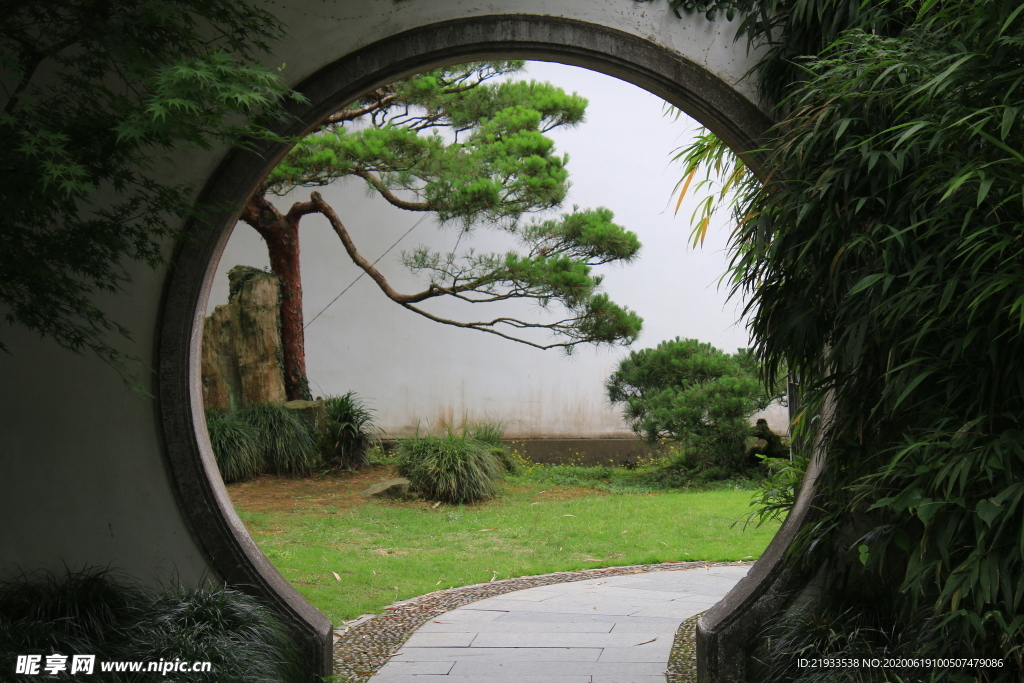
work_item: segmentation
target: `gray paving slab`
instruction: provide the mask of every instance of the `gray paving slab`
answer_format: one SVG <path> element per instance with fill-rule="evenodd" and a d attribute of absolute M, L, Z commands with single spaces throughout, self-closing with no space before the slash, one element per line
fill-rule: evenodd
<path fill-rule="evenodd" d="M 379 673 L 370 679 L 373 683 L 429 683 L 433 681 L 440 683 L 484 683 L 478 675 L 425 675 L 387 674 Z M 588 675 L 526 677 L 513 675 L 488 675 L 485 683 L 592 683 L 592 677 Z M 661 676 L 659 680 L 663 683 L 665 676 Z M 646 683 L 637 680 L 635 683 Z"/>
<path fill-rule="evenodd" d="M 477 622 L 492 621 L 508 614 L 507 612 L 501 611 L 466 610 L 456 609 L 444 614 L 443 620 L 448 622 L 461 621 L 470 621 Z"/>
<path fill-rule="evenodd" d="M 631 615 L 624 616 L 618 615 L 608 615 L 592 613 L 559 613 L 555 612 L 535 613 L 502 612 L 500 617 L 494 621 L 500 622 L 519 621 L 544 622 L 588 623 L 593 622 L 602 623 L 606 622 L 615 623 L 643 623 L 678 625 L 678 621 L 670 618 L 656 617 L 646 617 Z"/>
<path fill-rule="evenodd" d="M 747 573 L 748 566 L 703 568 L 642 573 L 550 585 L 508 593 L 466 605 L 435 618 L 423 625 L 370 681 L 372 683 L 581 683 L 663 683 L 675 631 L 681 621 L 710 607 Z"/>
<path fill-rule="evenodd" d="M 657 608 L 651 608 L 636 613 L 643 616 L 651 616 L 672 618 L 676 619 L 678 623 L 688 618 L 706 610 L 713 606 L 714 602 L 696 603 L 677 604 L 671 607 Z"/>
<path fill-rule="evenodd" d="M 593 662 L 598 660 L 603 651 L 599 648 L 429 648 L 404 648 L 391 658 L 389 662 L 408 661 L 449 661 L 479 659 L 489 659 L 508 661 L 566 661 Z"/>
<path fill-rule="evenodd" d="M 448 661 L 411 661 L 389 662 L 387 666 L 389 675 L 447 675 L 455 664 L 456 660 L 454 657 Z"/>
<path fill-rule="evenodd" d="M 674 637 L 673 633 L 670 637 L 659 638 L 656 647 L 653 643 L 649 646 L 621 648 L 604 648 L 601 652 L 598 662 L 659 662 L 664 666 L 668 661 Z"/>
<path fill-rule="evenodd" d="M 622 632 L 649 634 L 669 633 L 673 634 L 678 626 L 677 620 L 673 619 L 666 619 L 662 622 L 653 623 L 649 621 L 621 621 L 615 622 L 611 631 L 615 633 L 624 633 Z"/>
<path fill-rule="evenodd" d="M 582 648 L 631 647 L 639 645 L 649 639 L 649 634 L 625 633 L 480 633 L 473 641 L 473 647 L 529 647 L 533 648 L 554 647 Z"/>
<path fill-rule="evenodd" d="M 615 603 L 611 601 L 593 601 L 589 602 L 569 601 L 562 601 L 555 603 L 551 601 L 547 601 L 540 603 L 511 601 L 507 600 L 488 599 L 485 606 L 481 606 L 479 609 L 507 611 L 515 609 L 522 612 L 550 613 L 555 612 L 564 613 L 587 614 L 591 613 L 624 616 L 634 613 L 638 610 L 637 606 L 631 603 Z"/>
<path fill-rule="evenodd" d="M 599 622 L 593 621 L 582 623 L 578 622 L 538 621 L 510 621 L 496 620 L 485 622 L 469 622 L 465 621 L 449 622 L 432 621 L 421 626 L 418 632 L 461 632 L 490 633 L 534 633 L 541 632 L 558 633 L 562 632 L 579 633 L 608 633 L 620 625 L 616 622 Z M 644 626 L 663 629 L 663 625 L 638 624 L 630 626 Z"/>
<path fill-rule="evenodd" d="M 406 648 L 445 647 L 467 647 L 474 641 L 477 636 L 477 632 L 463 633 L 430 633 L 418 631 L 409 638 L 404 647 Z"/>
<path fill-rule="evenodd" d="M 586 663 L 572 662 L 491 662 L 475 660 L 457 662 L 451 670 L 449 675 L 478 675 L 481 681 L 487 681 L 492 673 L 499 675 L 536 676 L 548 675 L 552 676 L 587 675 L 619 676 L 628 675 L 645 676 L 663 674 L 666 668 L 666 662 L 590 662 Z"/>

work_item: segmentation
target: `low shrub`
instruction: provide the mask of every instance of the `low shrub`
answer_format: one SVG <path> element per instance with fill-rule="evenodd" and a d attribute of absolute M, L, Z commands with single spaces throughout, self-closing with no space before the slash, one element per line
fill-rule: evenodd
<path fill-rule="evenodd" d="M 344 469 L 362 469 L 370 464 L 368 452 L 378 441 L 377 429 L 373 421 L 374 411 L 366 407 L 362 400 L 352 391 L 340 396 L 330 396 L 324 399 L 326 419 L 320 442 L 322 455 L 325 459 Z"/>
<path fill-rule="evenodd" d="M 280 620 L 256 599 L 226 586 L 191 588 L 175 585 L 160 593 L 139 587 L 126 577 L 108 569 L 92 568 L 60 574 L 40 571 L 0 584 L 0 670 L 5 672 L 4 680 L 16 683 L 35 683 L 39 675 L 13 674 L 18 655 L 46 655 L 59 654 L 67 656 L 68 670 L 46 678 L 60 681 L 88 680 L 100 683 L 147 683 L 155 679 L 151 672 L 101 672 L 100 661 L 211 661 L 211 671 L 188 673 L 188 683 L 297 683 L 303 679 L 299 652 Z M 72 654 L 97 655 L 93 675 L 70 675 Z M 157 677 L 170 682 L 186 680 L 173 675 Z"/>
<path fill-rule="evenodd" d="M 668 441 L 681 443 L 686 454 L 685 467 L 694 473 L 710 469 L 704 476 L 708 481 L 734 476 L 746 469 L 744 444 L 751 435 L 748 418 L 780 396 L 781 387 L 766 388 L 759 379 L 757 364 L 749 350 L 741 349 L 735 354 L 729 354 L 698 340 L 677 338 L 659 344 L 656 348 L 632 351 L 619 365 L 605 385 L 610 402 L 623 406 L 623 418 L 638 436 L 653 447 Z"/>
<path fill-rule="evenodd" d="M 493 445 L 475 439 L 465 429 L 461 434 L 449 429 L 444 436 L 418 436 L 399 440 L 399 454 L 395 460 L 400 474 L 409 479 L 416 491 L 427 498 L 453 504 L 475 502 L 493 497 L 504 468 L 501 459 L 495 454 Z"/>
<path fill-rule="evenodd" d="M 208 432 L 218 467 L 225 483 L 229 483 L 251 479 L 259 474 L 263 465 L 263 452 L 260 436 L 250 424 L 235 415 L 222 413 L 216 410 L 206 410 L 206 417 Z"/>
<path fill-rule="evenodd" d="M 270 403 L 256 403 L 247 405 L 238 412 L 238 418 L 251 426 L 259 436 L 264 465 L 264 470 L 277 474 L 287 474 L 301 476 L 308 475 L 321 461 L 314 430 L 302 416 L 280 404 Z"/>

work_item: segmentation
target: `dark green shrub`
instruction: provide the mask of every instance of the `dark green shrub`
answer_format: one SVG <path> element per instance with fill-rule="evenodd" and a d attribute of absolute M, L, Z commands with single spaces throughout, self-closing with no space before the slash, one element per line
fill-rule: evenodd
<path fill-rule="evenodd" d="M 656 348 L 630 352 L 606 383 L 609 400 L 624 405 L 624 417 L 635 433 L 651 445 L 659 445 L 666 441 L 682 442 L 684 455 L 673 462 L 696 472 L 715 468 L 725 477 L 744 467 L 744 444 L 752 432 L 747 418 L 773 400 L 756 376 L 756 366 L 745 349 L 732 356 L 698 340 L 676 338 L 659 344 Z"/>
<path fill-rule="evenodd" d="M 321 462 L 313 429 L 298 413 L 281 405 L 272 403 L 247 404 L 238 414 L 238 418 L 252 426 L 259 437 L 265 470 L 276 474 L 307 475 Z"/>
<path fill-rule="evenodd" d="M 368 451 L 378 440 L 376 427 L 373 421 L 374 411 L 366 407 L 362 400 L 352 391 L 340 396 L 331 396 L 324 399 L 326 421 L 321 437 L 321 451 L 326 460 L 335 462 L 344 469 L 360 469 L 369 465 Z"/>
<path fill-rule="evenodd" d="M 0 584 L 0 670 L 15 683 L 35 683 L 41 676 L 13 674 L 18 654 L 66 654 L 96 654 L 94 673 L 85 677 L 64 672 L 48 680 L 88 680 L 100 683 L 148 683 L 156 679 L 179 683 L 296 683 L 303 680 L 299 653 L 280 620 L 252 597 L 226 587 L 185 588 L 177 584 L 160 593 L 141 588 L 123 576 L 106 569 L 92 568 L 58 574 L 42 571 Z M 162 660 L 211 661 L 211 672 L 157 676 L 152 673 L 100 672 L 100 661 L 155 661 Z"/>
<path fill-rule="evenodd" d="M 417 492 L 428 498 L 449 503 L 466 503 L 488 499 L 494 495 L 498 480 L 503 472 L 503 465 L 499 457 L 494 454 L 492 445 L 476 440 L 466 433 L 458 434 L 450 430 L 443 436 L 419 436 L 399 441 L 398 469 L 401 475 L 408 478 Z"/>
<path fill-rule="evenodd" d="M 263 463 L 263 451 L 259 434 L 250 424 L 235 415 L 222 413 L 216 410 L 206 410 L 207 428 L 218 467 L 225 483 L 230 483 L 254 478 L 260 473 Z"/>

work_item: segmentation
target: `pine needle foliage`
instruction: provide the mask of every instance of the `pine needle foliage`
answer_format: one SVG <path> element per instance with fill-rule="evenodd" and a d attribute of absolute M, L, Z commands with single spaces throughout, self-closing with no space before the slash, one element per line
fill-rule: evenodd
<path fill-rule="evenodd" d="M 281 475 L 307 476 L 320 462 L 320 456 L 312 427 L 297 412 L 275 403 L 255 403 L 244 406 L 238 413 L 238 418 L 248 424 L 259 437 L 263 462 L 263 471 Z"/>
<path fill-rule="evenodd" d="M 227 414 L 217 410 L 206 410 L 207 426 L 212 448 L 224 483 L 231 483 L 255 478 L 261 471 L 263 464 L 263 449 L 260 435 L 249 423 L 232 414 Z"/>
<path fill-rule="evenodd" d="M 323 186 L 351 177 L 362 179 L 371 193 L 404 210 L 430 212 L 440 224 L 461 230 L 455 251 L 448 253 L 417 246 L 402 253 L 402 264 L 421 279 L 424 289 L 415 293 L 397 292 L 383 274 L 358 253 L 357 239 L 318 193 L 310 193 L 311 202 L 292 204 L 296 216 L 318 211 L 326 216 L 351 257 L 392 301 L 435 322 L 489 333 L 539 348 L 560 348 L 568 352 L 581 344 L 629 345 L 638 336 L 643 319 L 600 292 L 602 277 L 595 269 L 609 263 L 631 263 L 641 248 L 636 235 L 617 224 L 608 208 L 573 208 L 555 218 L 549 216 L 562 205 L 569 187 L 568 156 L 558 153 L 548 131 L 581 124 L 587 99 L 543 82 L 509 79 L 524 68 L 524 61 L 470 62 L 432 70 L 384 86 L 328 117 L 320 129 L 301 140 L 271 173 L 240 218 L 262 234 L 280 261 L 288 260 L 298 272 L 296 223 L 270 201 L 272 196 Z M 514 299 L 527 300 L 551 314 L 535 319 L 492 316 L 474 320 L 442 317 L 419 306 L 439 296 L 482 304 Z M 516 240 L 507 252 L 479 252 L 472 247 L 473 232 L 482 229 L 498 229 Z M 283 314 L 283 336 L 294 326 L 297 345 L 301 323 Z M 285 340 L 285 364 L 300 362 Z M 277 243 L 275 235 L 288 233 L 290 241 Z M 280 274 L 284 282 L 296 281 L 296 275 Z M 296 288 L 286 296 L 299 297 Z"/>
<path fill-rule="evenodd" d="M 770 378 L 787 366 L 798 371 L 811 413 L 831 394 L 836 411 L 821 427 L 827 462 L 821 482 L 830 500 L 822 518 L 803 532 L 801 548 L 809 563 L 830 562 L 829 576 L 840 583 L 856 564 L 891 586 L 905 621 L 933 610 L 937 628 L 921 649 L 929 654 L 1000 658 L 1005 667 L 937 673 L 938 680 L 1014 680 L 1024 666 L 1024 386 L 1024 244 L 1024 6 L 1014 0 L 847 2 L 836 0 L 761 1 L 747 5 L 749 36 L 772 47 L 759 75 L 780 106 L 761 182 L 748 175 L 736 203 L 735 289 L 748 295 L 756 352 Z"/>
<path fill-rule="evenodd" d="M 326 420 L 321 436 L 323 457 L 328 461 L 336 461 L 343 469 L 361 469 L 369 464 L 368 451 L 379 440 L 377 435 L 378 431 L 373 421 L 374 411 L 366 406 L 356 393 L 351 391 L 339 396 L 329 396 L 324 399 Z"/>
<path fill-rule="evenodd" d="M 742 468 L 744 463 L 744 444 L 752 434 L 748 419 L 754 412 L 767 406 L 771 399 L 764 390 L 748 353 L 742 349 L 736 354 L 729 354 L 698 340 L 678 338 L 662 342 L 656 348 L 631 351 L 606 382 L 607 396 L 612 403 L 623 405 L 623 417 L 634 432 L 647 443 L 656 447 L 667 441 L 682 442 L 687 457 L 680 461 L 692 469 L 723 468 L 726 476 Z"/>
<path fill-rule="evenodd" d="M 449 427 L 443 436 L 424 435 L 400 440 L 396 464 L 401 476 L 408 478 L 416 492 L 430 499 L 452 504 L 472 503 L 492 498 L 505 468 L 502 462 L 495 454 L 493 445 L 475 438 L 465 429 L 461 433 Z"/>
<path fill-rule="evenodd" d="M 100 672 L 100 661 L 151 661 L 166 660 L 211 661 L 211 672 L 188 673 L 188 680 L 200 683 L 296 683 L 303 680 L 299 652 L 280 620 L 257 600 L 234 589 L 222 586 L 191 588 L 174 583 L 157 592 L 139 586 L 126 576 L 105 568 L 90 568 L 58 574 L 41 570 L 0 584 L 0 666 L 12 683 L 30 683 L 40 676 L 14 674 L 17 655 L 96 654 L 95 673 L 86 678 L 102 683 L 142 683 L 153 680 L 152 673 Z M 81 674 L 71 675 L 66 671 L 55 675 L 52 680 L 85 680 Z"/>

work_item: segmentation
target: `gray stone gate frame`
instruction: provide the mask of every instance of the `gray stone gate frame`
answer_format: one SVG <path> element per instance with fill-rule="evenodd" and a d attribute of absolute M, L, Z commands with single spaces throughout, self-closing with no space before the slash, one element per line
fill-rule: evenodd
<path fill-rule="evenodd" d="M 654 5 L 620 0 L 621 8 L 572 11 L 572 7 L 597 4 L 566 2 L 561 15 L 494 12 L 495 7 L 536 9 L 537 2 L 497 2 L 485 9 L 463 2 L 378 2 L 326 4 L 321 24 L 326 37 L 302 32 L 321 30 L 307 13 L 298 20 L 283 13 L 294 41 L 309 42 L 330 54 L 332 33 L 346 30 L 332 23 L 351 19 L 353 31 L 361 22 L 382 36 L 312 70 L 296 88 L 308 97 L 309 104 L 293 109 L 296 120 L 280 132 L 301 136 L 340 107 L 376 87 L 429 68 L 478 60 L 516 58 L 555 61 L 585 67 L 620 78 L 654 93 L 706 125 L 737 151 L 753 150 L 770 122 L 745 94 L 754 90 L 748 83 L 739 89 L 691 57 L 721 53 L 723 27 L 712 27 L 700 16 L 688 24 L 653 12 Z M 220 479 L 205 431 L 199 383 L 200 336 L 214 269 L 244 201 L 287 150 L 280 146 L 266 146 L 257 153 L 231 153 L 207 181 L 200 201 L 211 207 L 237 207 L 233 210 L 210 210 L 209 229 L 177 249 L 166 281 L 157 344 L 159 419 L 172 488 L 185 522 L 212 571 L 231 584 L 241 585 L 275 605 L 305 642 L 312 680 L 331 671 L 329 621 L 295 591 L 259 550 L 236 515 Z M 792 587 L 785 579 L 784 551 L 807 511 L 811 486 L 806 487 L 798 507 L 749 576 L 701 621 L 698 637 L 700 679 L 709 682 L 742 680 L 746 645 L 759 623 L 783 606 Z M 695 46 L 689 57 L 663 38 L 670 31 L 694 36 Z M 731 71 L 742 73 L 751 62 L 743 43 L 735 43 Z M 747 155 L 746 161 L 756 169 L 758 157 Z M 315 13 L 319 4 L 299 3 Z M 378 23 L 366 19 L 376 11 Z"/>

